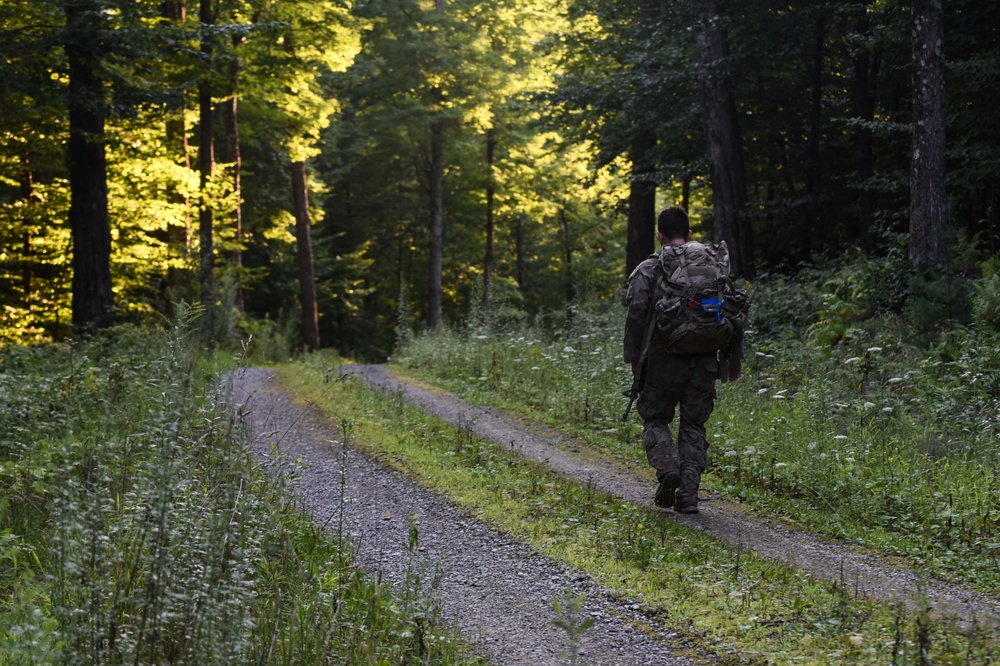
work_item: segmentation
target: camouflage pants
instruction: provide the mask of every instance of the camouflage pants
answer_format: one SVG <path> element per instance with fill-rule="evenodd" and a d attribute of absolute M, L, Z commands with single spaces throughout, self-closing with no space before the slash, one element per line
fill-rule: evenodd
<path fill-rule="evenodd" d="M 705 470 L 708 444 L 705 433 L 705 425 L 713 410 L 716 393 L 715 384 L 718 374 L 718 362 L 715 354 L 701 355 L 676 355 L 650 354 L 645 385 L 637 401 L 637 409 L 644 422 L 642 436 L 648 461 L 657 471 L 658 479 L 671 472 L 680 472 L 680 484 L 675 495 L 680 500 L 697 500 L 701 473 Z M 676 447 L 669 427 L 679 405 L 680 417 Z"/>

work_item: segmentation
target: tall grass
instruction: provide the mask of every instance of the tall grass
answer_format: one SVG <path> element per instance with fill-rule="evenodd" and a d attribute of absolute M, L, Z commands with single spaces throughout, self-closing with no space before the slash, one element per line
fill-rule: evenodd
<path fill-rule="evenodd" d="M 399 603 L 399 594 L 355 571 L 346 544 L 312 524 L 296 509 L 292 495 L 257 471 L 247 452 L 244 433 L 225 402 L 225 387 L 218 382 L 217 365 L 200 352 L 196 326 L 190 318 L 166 332 L 126 327 L 91 340 L 72 344 L 0 348 L 0 664 L 170 664 L 452 663 L 465 659 L 459 645 L 445 635 L 433 642 L 425 640 L 426 620 L 417 610 Z"/>
<path fill-rule="evenodd" d="M 805 271 L 797 281 L 768 276 L 755 284 L 754 323 L 749 335 L 744 379 L 720 386 L 715 412 L 709 423 L 710 462 L 706 485 L 761 507 L 802 520 L 817 529 L 849 537 L 911 558 L 940 575 L 951 576 L 995 592 L 1000 586 L 1000 336 L 992 327 L 952 324 L 929 345 L 912 344 L 925 333 L 915 330 L 913 318 L 868 306 L 870 274 L 882 274 L 866 265 L 844 275 Z M 623 427 L 620 420 L 630 374 L 621 361 L 623 307 L 597 316 L 578 312 L 572 326 L 551 333 L 540 329 L 444 331 L 411 339 L 393 358 L 406 371 L 435 381 L 473 400 L 532 415 L 643 465 L 636 417 Z"/>

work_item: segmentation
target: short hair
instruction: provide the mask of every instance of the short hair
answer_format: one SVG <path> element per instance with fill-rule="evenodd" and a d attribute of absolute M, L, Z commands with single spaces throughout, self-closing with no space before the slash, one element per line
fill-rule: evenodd
<path fill-rule="evenodd" d="M 686 238 L 690 232 L 689 218 L 685 210 L 679 206 L 672 206 L 664 209 L 659 215 L 657 223 L 657 229 L 662 235 L 668 239 L 675 239 Z"/>

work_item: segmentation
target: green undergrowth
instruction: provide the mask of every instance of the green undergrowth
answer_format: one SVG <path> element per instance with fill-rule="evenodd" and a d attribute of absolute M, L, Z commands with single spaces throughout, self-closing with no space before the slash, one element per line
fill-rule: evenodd
<path fill-rule="evenodd" d="M 434 624 L 433 607 L 415 585 L 395 590 L 360 574 L 352 564 L 349 545 L 317 527 L 299 511 L 285 487 L 261 475 L 248 455 L 246 436 L 224 403 L 225 387 L 220 385 L 218 370 L 235 366 L 231 354 L 207 354 L 195 314 L 168 331 L 123 327 L 77 343 L 0 347 L 0 665 L 31 664 L 467 664 L 464 648 Z"/>
<path fill-rule="evenodd" d="M 544 554 L 582 570 L 623 599 L 637 601 L 724 663 L 869 664 L 985 663 L 1000 658 L 1000 644 L 995 628 L 963 628 L 920 611 L 905 611 L 901 606 L 854 598 L 839 585 L 816 581 L 800 572 L 757 557 L 742 549 L 733 549 L 654 510 L 636 506 L 610 496 L 591 485 L 572 482 L 474 435 L 468 426 L 451 426 L 406 404 L 401 393 L 373 390 L 350 376 L 340 378 L 341 361 L 331 354 L 313 354 L 298 364 L 281 368 L 282 383 L 302 399 L 316 403 L 333 423 L 350 423 L 351 442 L 496 527 L 527 541 Z"/>
<path fill-rule="evenodd" d="M 993 593 L 1000 588 L 1000 334 L 989 326 L 955 326 L 939 332 L 932 345 L 923 349 L 910 344 L 917 336 L 905 318 L 889 314 L 843 324 L 845 307 L 834 304 L 809 316 L 802 289 L 776 281 L 757 288 L 756 308 L 771 318 L 766 334 L 754 329 L 748 335 L 743 379 L 719 386 L 715 412 L 708 423 L 709 469 L 702 485 L 768 513 L 794 520 L 818 532 L 847 539 L 901 557 L 929 573 Z M 554 335 L 529 327 L 512 332 L 480 328 L 442 331 L 410 338 L 392 359 L 395 369 L 445 388 L 475 404 L 494 406 L 514 415 L 546 423 L 632 464 L 645 465 L 638 414 L 623 425 L 621 418 L 626 402 L 621 393 L 632 377 L 620 359 L 623 309 L 575 316 L 573 324 Z M 785 313 L 773 301 L 797 306 Z"/>

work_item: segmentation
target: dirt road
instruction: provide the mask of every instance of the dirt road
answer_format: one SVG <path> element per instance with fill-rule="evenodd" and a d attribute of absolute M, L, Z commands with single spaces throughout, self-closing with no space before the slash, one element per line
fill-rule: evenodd
<path fill-rule="evenodd" d="M 344 446 L 329 424 L 312 408 L 302 407 L 277 388 L 268 369 L 247 369 L 233 376 L 233 401 L 252 434 L 254 452 L 267 463 L 292 472 L 305 507 L 321 525 L 340 526 L 358 548 L 358 561 L 366 570 L 398 583 L 416 574 L 435 601 L 434 610 L 450 620 L 495 664 L 565 664 L 570 653 L 577 652 L 590 664 L 687 664 L 711 660 L 694 652 L 671 628 L 636 602 L 619 600 L 582 574 L 538 555 L 524 544 L 495 531 L 384 466 Z M 922 591 L 937 612 L 967 621 L 1000 619 L 1000 600 L 936 580 L 922 580 L 918 574 L 840 542 L 822 540 L 808 533 L 773 524 L 741 506 L 713 496 L 696 516 L 661 513 L 741 548 L 798 568 L 817 578 L 841 582 L 850 592 L 880 599 L 914 601 Z M 475 407 L 442 392 L 430 391 L 394 377 L 382 366 L 344 366 L 342 372 L 359 376 L 375 388 L 395 393 L 439 418 L 470 428 L 473 432 L 581 482 L 591 484 L 625 501 L 652 506 L 653 477 L 587 453 L 585 445 L 536 424 L 525 425 L 492 410 Z M 597 620 L 577 646 L 555 625 L 552 601 L 568 591 L 586 598 L 582 616 Z M 419 546 L 409 548 L 415 527 Z"/>

